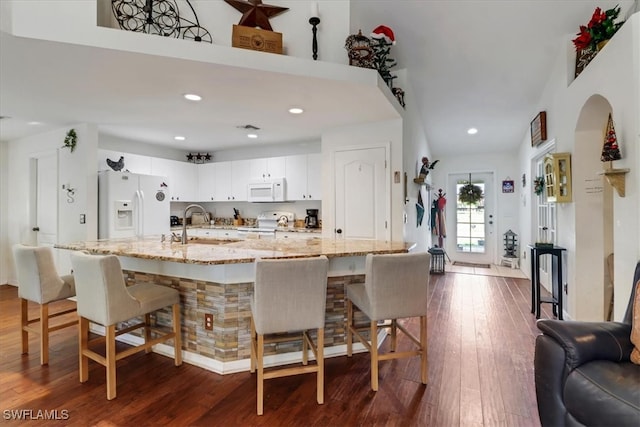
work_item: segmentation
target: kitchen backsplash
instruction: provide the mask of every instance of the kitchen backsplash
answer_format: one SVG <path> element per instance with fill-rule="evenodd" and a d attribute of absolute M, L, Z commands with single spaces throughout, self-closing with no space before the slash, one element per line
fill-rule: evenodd
<path fill-rule="evenodd" d="M 197 203 L 202 206 L 210 213 L 211 217 L 223 220 L 227 219 L 232 222 L 234 214 L 233 208 L 238 209 L 246 225 L 250 226 L 254 224 L 260 212 L 267 211 L 281 211 L 292 212 L 297 220 L 306 218 L 306 209 L 319 209 L 319 218 L 322 218 L 321 201 L 296 201 L 298 202 L 278 203 L 259 203 L 239 202 L 235 203 L 227 202 L 211 202 Z M 170 209 L 170 215 L 174 215 L 182 218 L 185 209 L 191 202 L 171 202 Z M 190 210 L 189 215 L 193 212 L 198 210 Z M 248 221 L 253 221 L 253 224 L 247 224 Z"/>

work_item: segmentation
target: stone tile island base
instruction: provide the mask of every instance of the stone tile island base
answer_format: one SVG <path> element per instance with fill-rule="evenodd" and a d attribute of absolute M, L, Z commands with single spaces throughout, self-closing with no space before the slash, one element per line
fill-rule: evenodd
<path fill-rule="evenodd" d="M 253 282 L 222 283 L 127 270 L 124 270 L 125 279 L 128 286 L 139 283 L 150 283 L 174 288 L 180 292 L 181 306 L 183 357 L 186 362 L 222 374 L 249 370 L 250 346 L 250 299 L 253 293 Z M 362 283 L 365 279 L 363 274 L 328 276 L 327 291 L 325 333 L 325 357 L 346 354 L 345 323 L 346 319 L 345 286 L 352 283 Z M 300 360 L 301 341 L 265 344 L 266 366 L 284 364 Z M 170 327 L 172 318 L 170 309 L 163 309 L 152 314 L 152 322 L 161 327 Z M 137 332 L 119 337 L 123 342 L 134 344 L 142 343 L 142 334 Z M 169 344 L 155 346 L 153 351 L 172 357 L 173 350 Z M 213 315 L 213 326 L 210 331 L 205 328 L 205 314 Z M 360 312 L 356 312 L 356 321 L 364 325 L 368 324 L 368 318 Z M 364 351 L 364 347 L 359 343 L 354 343 L 354 351 Z M 386 335 L 383 331 L 379 338 L 381 342 Z M 311 334 L 315 341 L 315 331 Z M 124 323 L 117 326 L 123 327 Z"/>

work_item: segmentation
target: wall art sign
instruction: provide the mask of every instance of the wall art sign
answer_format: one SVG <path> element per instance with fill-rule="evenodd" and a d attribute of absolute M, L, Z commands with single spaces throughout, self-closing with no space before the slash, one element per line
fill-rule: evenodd
<path fill-rule="evenodd" d="M 512 180 L 506 180 L 502 181 L 502 192 L 505 193 L 513 193 L 514 191 L 514 181 Z"/>
<path fill-rule="evenodd" d="M 546 117 L 546 112 L 542 111 L 533 120 L 530 125 L 531 133 L 531 143 L 534 148 L 536 146 L 547 140 Z"/>

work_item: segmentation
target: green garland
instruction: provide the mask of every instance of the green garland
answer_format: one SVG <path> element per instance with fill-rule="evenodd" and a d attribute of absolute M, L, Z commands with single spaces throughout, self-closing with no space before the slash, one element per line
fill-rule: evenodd
<path fill-rule="evenodd" d="M 63 148 L 69 148 L 72 153 L 75 149 L 77 142 L 77 135 L 75 129 L 70 129 L 66 135 L 64 140 L 64 144 Z"/>
<path fill-rule="evenodd" d="M 467 204 L 477 204 L 481 200 L 483 196 L 482 189 L 478 186 L 469 183 L 460 188 L 458 196 L 460 202 Z"/>
<path fill-rule="evenodd" d="M 539 176 L 534 179 L 534 192 L 536 195 L 540 195 L 544 192 L 545 181 L 543 176 Z"/>

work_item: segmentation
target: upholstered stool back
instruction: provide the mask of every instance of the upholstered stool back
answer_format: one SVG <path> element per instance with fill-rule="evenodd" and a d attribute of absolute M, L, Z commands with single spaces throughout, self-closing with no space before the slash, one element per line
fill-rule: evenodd
<path fill-rule="evenodd" d="M 21 301 L 21 326 L 22 354 L 28 353 L 29 341 L 28 333 L 33 333 L 40 336 L 40 357 L 42 365 L 48 364 L 49 356 L 49 333 L 59 329 L 77 325 L 77 319 L 67 320 L 63 323 L 50 325 L 50 319 L 72 313 L 76 311 L 75 304 L 70 308 L 65 309 L 49 314 L 49 304 L 75 296 L 76 291 L 74 277 L 70 275 L 59 276 L 55 266 L 52 247 L 39 247 L 17 244 L 12 247 L 15 263 L 19 297 Z M 28 301 L 40 304 L 40 314 L 38 318 L 29 319 Z M 39 327 L 32 327 L 33 323 L 39 323 Z"/>

